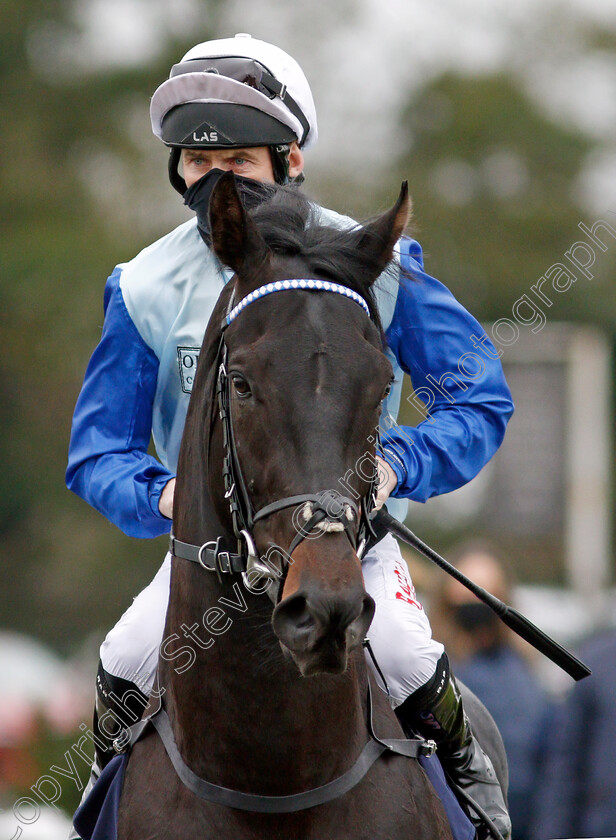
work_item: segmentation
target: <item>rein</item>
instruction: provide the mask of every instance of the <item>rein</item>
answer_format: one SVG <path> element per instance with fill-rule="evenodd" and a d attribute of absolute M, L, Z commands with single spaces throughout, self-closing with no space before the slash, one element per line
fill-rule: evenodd
<path fill-rule="evenodd" d="M 319 525 L 323 530 L 344 530 L 360 560 L 369 538 L 376 536 L 369 518 L 374 507 L 377 485 L 377 473 L 376 469 L 367 493 L 360 504 L 334 490 L 328 490 L 285 497 L 268 504 L 255 512 L 244 479 L 238 456 L 230 407 L 230 384 L 227 372 L 228 350 L 224 337 L 226 328 L 252 303 L 275 292 L 298 290 L 334 293 L 348 298 L 360 306 L 370 316 L 370 306 L 357 292 L 339 284 L 322 280 L 298 278 L 273 282 L 257 288 L 234 306 L 234 294 L 230 299 L 226 315 L 221 324 L 222 333 L 217 361 L 218 371 L 216 395 L 223 436 L 223 477 L 225 497 L 228 501 L 234 533 L 238 543 L 236 554 L 221 548 L 221 537 L 199 545 L 182 542 L 170 533 L 169 550 L 172 555 L 200 564 L 205 570 L 217 572 L 219 578 L 224 574 L 242 574 L 247 588 L 252 591 L 257 578 L 279 579 L 283 574 L 265 563 L 258 555 L 252 530 L 255 523 L 278 511 L 304 504 L 304 522 L 297 529 L 297 533 L 286 551 L 278 546 L 272 546 L 288 563 L 295 548 Z"/>

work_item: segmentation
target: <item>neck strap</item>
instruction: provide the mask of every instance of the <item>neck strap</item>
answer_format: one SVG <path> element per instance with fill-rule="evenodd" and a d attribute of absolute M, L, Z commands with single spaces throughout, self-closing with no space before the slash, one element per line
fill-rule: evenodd
<path fill-rule="evenodd" d="M 213 784 L 198 776 L 185 762 L 176 743 L 170 719 L 161 703 L 157 711 L 128 728 L 125 738 L 113 744 L 118 753 L 124 752 L 140 738 L 148 724 L 153 725 L 178 776 L 184 785 L 200 799 L 235 809 L 270 814 L 294 813 L 335 800 L 354 788 L 365 776 L 378 758 L 385 753 L 416 759 L 421 755 L 428 756 L 435 754 L 436 742 L 419 739 L 400 739 L 380 738 L 375 734 L 372 717 L 372 697 L 370 685 L 368 680 L 367 697 L 367 728 L 369 738 L 355 763 L 346 773 L 319 787 L 295 794 L 278 796 L 251 794 Z"/>

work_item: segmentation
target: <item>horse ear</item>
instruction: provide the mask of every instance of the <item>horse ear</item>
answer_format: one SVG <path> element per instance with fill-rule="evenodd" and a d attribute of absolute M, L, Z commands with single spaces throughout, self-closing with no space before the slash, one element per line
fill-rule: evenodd
<path fill-rule="evenodd" d="M 408 223 L 411 212 L 411 203 L 408 192 L 408 181 L 404 181 L 401 186 L 400 194 L 395 204 L 392 208 L 364 226 L 359 233 L 359 239 L 357 247 L 361 250 L 363 258 L 371 263 L 376 270 L 376 278 L 383 271 L 392 258 L 394 247 Z"/>
<path fill-rule="evenodd" d="M 260 267 L 269 254 L 269 249 L 259 232 L 256 226 L 247 213 L 240 199 L 235 183 L 235 176 L 231 170 L 221 176 L 213 190 L 209 207 L 212 248 L 223 264 L 229 267 L 238 275 L 242 277 Z"/>

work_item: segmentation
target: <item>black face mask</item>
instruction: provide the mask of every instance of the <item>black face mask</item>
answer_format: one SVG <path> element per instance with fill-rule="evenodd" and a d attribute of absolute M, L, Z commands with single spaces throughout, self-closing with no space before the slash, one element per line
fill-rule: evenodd
<path fill-rule="evenodd" d="M 224 171 L 219 169 L 212 169 L 187 189 L 184 195 L 184 203 L 196 213 L 198 229 L 205 243 L 210 247 L 211 239 L 209 221 L 209 207 L 212 193 L 215 186 Z M 237 175 L 234 180 L 242 202 L 246 210 L 251 210 L 267 199 L 273 193 L 273 185 L 263 183 Z"/>
<path fill-rule="evenodd" d="M 498 618 L 488 605 L 480 602 L 467 602 L 453 607 L 453 619 L 461 628 L 467 632 L 473 632 L 482 629 L 495 629 L 498 625 Z"/>

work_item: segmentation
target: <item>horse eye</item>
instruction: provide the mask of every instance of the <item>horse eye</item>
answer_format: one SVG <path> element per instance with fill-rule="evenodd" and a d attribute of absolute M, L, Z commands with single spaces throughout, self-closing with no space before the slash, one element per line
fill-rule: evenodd
<path fill-rule="evenodd" d="M 251 395 L 250 387 L 246 379 L 242 376 L 236 373 L 231 374 L 231 380 L 233 384 L 236 394 L 240 397 L 247 397 Z"/>
<path fill-rule="evenodd" d="M 393 385 L 393 381 L 390 381 L 387 385 L 383 394 L 382 400 L 384 400 L 388 397 L 391 392 Z"/>

